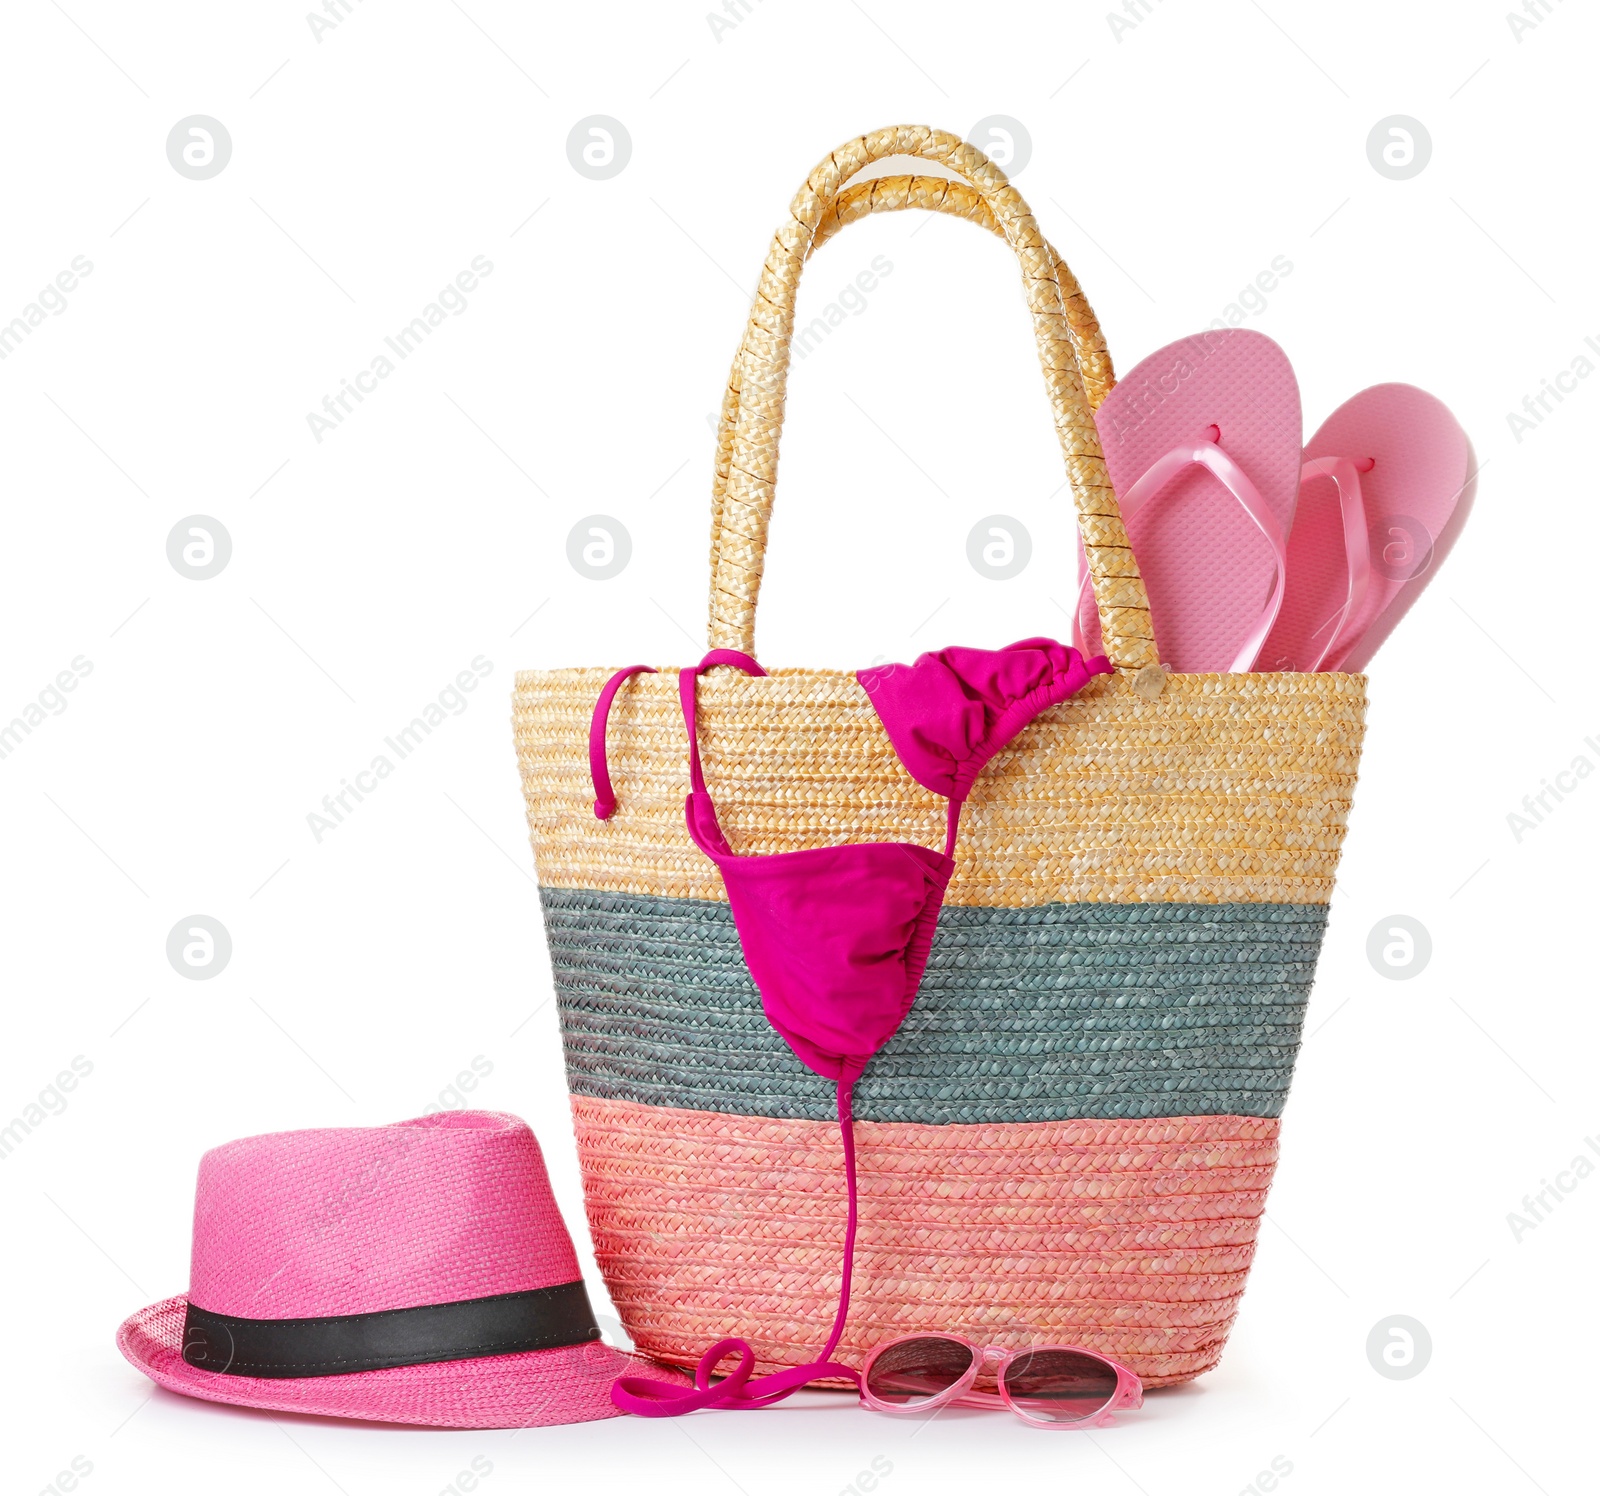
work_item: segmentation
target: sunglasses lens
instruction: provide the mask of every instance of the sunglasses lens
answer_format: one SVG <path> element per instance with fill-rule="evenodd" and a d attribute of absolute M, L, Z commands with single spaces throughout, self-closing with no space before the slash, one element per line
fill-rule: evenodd
<path fill-rule="evenodd" d="M 970 1348 L 958 1341 L 936 1336 L 919 1336 L 891 1344 L 875 1357 L 867 1377 L 867 1388 L 879 1401 L 910 1407 L 932 1399 L 958 1382 L 972 1366 L 973 1354 Z"/>
<path fill-rule="evenodd" d="M 1006 1369 L 1003 1383 L 1015 1406 L 1032 1417 L 1046 1421 L 1075 1422 L 1091 1418 L 1109 1405 L 1117 1389 L 1117 1371 L 1108 1363 L 1085 1353 L 1067 1349 L 1044 1348 L 1019 1354 Z"/>

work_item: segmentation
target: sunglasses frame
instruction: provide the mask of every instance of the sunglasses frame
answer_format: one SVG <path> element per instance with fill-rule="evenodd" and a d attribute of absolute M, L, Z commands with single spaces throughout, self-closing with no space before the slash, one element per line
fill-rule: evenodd
<path fill-rule="evenodd" d="M 1136 1373 L 1101 1353 L 1076 1345 L 1050 1344 L 1020 1348 L 978 1345 L 959 1334 L 931 1331 L 905 1335 L 880 1344 L 870 1352 L 861 1370 L 859 1390 L 862 1404 L 875 1411 L 896 1415 L 921 1414 L 956 1405 L 1007 1409 L 1032 1427 L 1052 1429 L 1083 1429 L 1111 1426 L 1115 1412 L 1142 1407 L 1143 1385 Z M 1087 1417 L 1071 1420 L 1041 1418 L 1025 1410 L 1014 1402 L 1005 1384 L 1005 1372 L 1016 1359 L 1045 1351 L 1065 1351 L 1088 1357 L 1114 1370 L 1117 1385 L 1105 1404 Z M 888 1403 L 869 1391 L 872 1368 L 879 1356 L 894 1347 L 921 1340 L 941 1340 L 965 1346 L 973 1354 L 970 1366 L 949 1388 L 911 1404 Z M 998 1390 L 997 1394 L 973 1390 L 978 1375 L 991 1367 Z"/>

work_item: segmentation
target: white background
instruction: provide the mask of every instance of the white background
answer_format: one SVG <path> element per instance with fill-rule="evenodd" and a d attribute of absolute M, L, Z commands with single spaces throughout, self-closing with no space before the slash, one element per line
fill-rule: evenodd
<path fill-rule="evenodd" d="M 1506 1218 L 1600 1134 L 1594 1067 L 1594 778 L 1517 842 L 1506 816 L 1600 737 L 1592 632 L 1596 379 L 1516 441 L 1506 417 L 1600 333 L 1592 204 L 1594 15 L 1562 3 L 1518 38 L 1499 3 L 1159 3 L 1117 39 L 1102 1 L 1006 6 L 759 0 L 718 38 L 697 3 L 530 7 L 499 0 L 364 0 L 318 42 L 299 3 L 115 5 L 107 0 L 16 0 L 5 8 L 3 320 L 82 254 L 94 269 L 1 365 L 0 721 L 22 712 L 79 655 L 94 668 L 0 766 L 6 1037 L 0 1052 L 0 1122 L 20 1114 L 79 1055 L 93 1071 L 0 1162 L 6 1335 L 0 1353 L 4 1489 L 38 1493 L 81 1456 L 87 1492 L 445 1492 L 476 1455 L 494 1464 L 484 1488 L 841 1493 L 877 1458 L 892 1466 L 879 1491 L 1244 1492 L 1279 1458 L 1283 1490 L 1591 1491 L 1596 1181 L 1583 1180 L 1518 1241 Z M 526 1115 L 544 1142 L 567 1219 L 588 1252 L 508 712 L 517 667 L 689 660 L 701 650 L 710 426 L 770 232 L 814 161 L 861 130 L 911 119 L 965 132 L 994 113 L 1024 122 L 1033 152 L 1016 181 L 1092 296 L 1121 368 L 1213 319 L 1279 254 L 1294 268 L 1248 323 L 1282 342 L 1300 374 L 1308 433 L 1348 394 L 1386 378 L 1418 382 L 1456 410 L 1484 463 L 1475 517 L 1431 590 L 1376 661 L 1363 776 L 1252 1284 L 1220 1370 L 1097 1435 L 1042 1435 L 985 1412 L 907 1426 L 822 1399 L 762 1414 L 505 1433 L 409 1431 L 237 1412 L 156 1391 L 113 1348 L 121 1318 L 185 1285 L 194 1164 L 206 1146 L 261 1130 L 398 1120 L 438 1101 L 477 1056 L 492 1069 L 468 1100 Z M 765 662 L 842 665 L 1066 629 L 1071 524 L 1014 268 L 1002 244 L 964 224 L 908 214 L 858 225 L 819 253 L 801 295 L 805 321 L 881 254 L 893 273 L 795 374 L 761 637 Z M 478 654 L 493 668 L 468 705 L 319 844 L 306 818 Z M 479 254 L 494 265 L 466 306 L 320 444 L 305 418 Z M 1014 582 L 984 580 L 966 562 L 967 531 L 997 511 L 1030 528 L 1034 561 Z M 214 980 L 185 981 L 165 959 L 168 930 L 193 913 L 222 921 L 234 953 Z M 1366 960 L 1368 931 L 1400 912 L 1432 932 L 1432 962 L 1411 981 L 1386 981 Z M 1367 132 L 1392 113 L 1421 119 L 1434 145 L 1422 174 L 1392 182 L 1368 164 Z M 625 122 L 633 156 L 612 180 L 585 180 L 567 161 L 568 130 L 593 113 Z M 234 145 L 226 170 L 195 182 L 167 162 L 168 130 L 197 112 L 223 121 Z M 1365 1354 L 1369 1330 L 1399 1313 L 1428 1327 L 1433 1359 L 1410 1381 L 1380 1377 Z M 595 512 L 628 528 L 633 560 L 607 583 L 574 572 L 565 537 Z M 167 532 L 195 513 L 227 527 L 232 561 L 203 583 L 168 564 Z"/>

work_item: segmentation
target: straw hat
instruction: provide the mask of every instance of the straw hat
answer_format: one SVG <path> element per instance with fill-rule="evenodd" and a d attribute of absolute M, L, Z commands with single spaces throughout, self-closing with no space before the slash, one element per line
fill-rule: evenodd
<path fill-rule="evenodd" d="M 540 1148 L 527 1123 L 504 1113 L 463 1110 L 386 1126 L 294 1131 L 236 1140 L 203 1155 L 197 1183 L 190 1290 L 133 1314 L 118 1330 L 117 1344 L 129 1361 L 164 1387 L 197 1398 L 275 1410 L 448 1427 L 528 1427 L 617 1417 L 608 1392 L 616 1375 L 655 1369 L 601 1342 L 568 1233 L 552 1196 Z"/>

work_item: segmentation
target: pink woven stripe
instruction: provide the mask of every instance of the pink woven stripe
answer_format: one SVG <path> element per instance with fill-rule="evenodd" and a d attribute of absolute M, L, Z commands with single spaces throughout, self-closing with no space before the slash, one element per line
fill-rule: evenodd
<path fill-rule="evenodd" d="M 1105 1351 L 1155 1386 L 1186 1380 L 1214 1366 L 1234 1317 L 1277 1153 L 1277 1119 L 1208 1116 L 1133 1120 L 942 1126 L 857 1122 L 860 1221 L 851 1314 L 835 1359 L 857 1366 L 871 1344 L 916 1329 L 956 1329 L 981 1343 L 1015 1344 L 1066 1340 Z M 676 1365 L 692 1365 L 706 1345 L 728 1333 L 750 1339 L 762 1370 L 801 1363 L 822 1343 L 836 1300 L 845 1207 L 841 1149 L 833 1124 L 705 1113 L 574 1095 L 572 1100 L 594 1245 L 612 1297 L 640 1350 Z"/>

